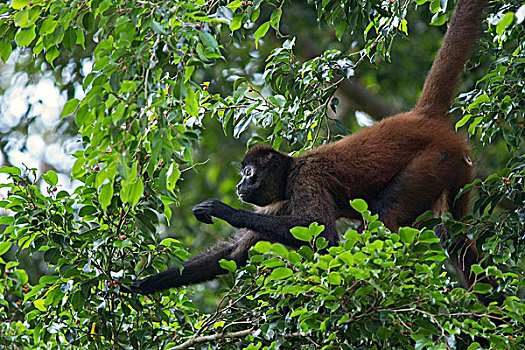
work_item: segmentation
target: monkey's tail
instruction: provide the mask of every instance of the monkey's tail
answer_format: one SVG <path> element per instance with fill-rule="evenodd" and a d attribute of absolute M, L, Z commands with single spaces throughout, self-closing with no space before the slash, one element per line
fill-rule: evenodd
<path fill-rule="evenodd" d="M 442 46 L 439 50 L 425 81 L 422 93 L 413 111 L 428 118 L 445 120 L 447 117 L 447 113 L 455 93 L 455 88 L 465 64 L 469 58 L 480 28 L 483 10 L 488 0 L 459 0 L 443 40 Z"/>

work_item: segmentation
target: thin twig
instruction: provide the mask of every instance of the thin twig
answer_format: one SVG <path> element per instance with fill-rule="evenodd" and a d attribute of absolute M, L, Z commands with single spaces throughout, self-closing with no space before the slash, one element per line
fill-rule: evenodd
<path fill-rule="evenodd" d="M 215 334 L 196 337 L 189 340 L 171 349 L 178 350 L 190 348 L 193 345 L 199 343 L 204 343 L 221 339 L 228 339 L 239 338 L 244 337 L 250 334 L 254 331 L 255 327 L 251 327 L 251 328 L 244 330 L 232 332 L 225 333 L 223 332 Z"/>
<path fill-rule="evenodd" d="M 180 169 L 180 173 L 183 173 L 187 171 L 192 169 L 197 166 L 204 165 L 210 160 L 208 159 L 205 161 L 200 163 L 196 163 L 189 167 L 185 169 L 181 170 Z"/>

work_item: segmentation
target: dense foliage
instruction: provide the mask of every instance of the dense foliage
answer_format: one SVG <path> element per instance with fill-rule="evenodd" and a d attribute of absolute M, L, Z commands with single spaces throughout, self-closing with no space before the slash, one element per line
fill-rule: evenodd
<path fill-rule="evenodd" d="M 220 264 L 230 271 L 215 312 L 207 313 L 198 309 L 189 288 L 168 291 L 150 298 L 121 292 L 132 279 L 162 270 L 187 258 L 186 237 L 196 236 L 195 229 L 207 230 L 203 225 L 187 227 L 177 218 L 176 207 L 203 190 L 204 182 L 218 182 L 220 169 L 205 167 L 206 149 L 218 148 L 216 120 L 229 141 L 240 137 L 243 144 L 267 142 L 278 148 L 300 152 L 351 132 L 337 114 L 340 98 L 334 95 L 343 83 L 368 64 L 386 67 L 397 45 L 406 45 L 412 12 L 422 12 L 427 24 L 444 25 L 453 8 L 453 1 L 356 1 L 311 1 L 299 4 L 315 12 L 320 28 L 351 44 L 325 51 L 306 61 L 295 50 L 301 45 L 283 1 L 233 1 L 17 0 L 0 4 L 0 58 L 4 62 L 21 49 L 30 50 L 35 66 L 60 74 L 73 64 L 72 77 L 64 86 L 69 95 L 62 111 L 63 123 L 80 136 L 70 177 L 79 184 L 71 190 L 60 188 L 58 171 L 9 166 L 0 167 L 9 180 L 0 185 L 10 192 L 0 202 L 4 215 L 0 220 L 5 227 L 0 236 L 0 346 L 10 349 L 107 348 L 240 348 L 255 349 L 340 348 L 521 349 L 525 347 L 523 288 L 525 214 L 524 167 L 525 58 L 524 7 L 519 0 L 491 2 L 479 51 L 471 61 L 477 75 L 469 75 L 469 91 L 461 94 L 453 108 L 463 115 L 455 127 L 469 133 L 481 164 L 493 154 L 489 177 L 479 178 L 467 189 L 474 189 L 472 215 L 457 223 L 447 215 L 435 221 L 445 224 L 454 237 L 467 234 L 484 254 L 484 261 L 472 273 L 491 275 L 500 282 L 497 290 L 479 281 L 467 292 L 444 267 L 447 255 L 432 230 L 407 228 L 391 234 L 359 199 L 351 203 L 365 218 L 365 232 L 343 231 L 341 245 L 325 250 L 326 242 L 316 238 L 323 227 L 295 228 L 291 233 L 305 241 L 305 247 L 293 252 L 280 245 L 260 242 L 252 250 L 249 264 L 242 268 L 227 260 Z M 24 254 L 48 265 L 46 273 L 32 283 L 20 263 Z M 232 198 L 235 179 L 231 175 L 216 192 Z M 174 239 L 158 233 L 170 225 L 185 233 Z M 486 306 L 479 303 L 475 293 L 505 300 Z M 410 82 L 400 82 L 384 82 L 394 96 Z M 93 64 L 91 72 L 80 74 L 85 60 Z M 74 95 L 70 87 L 81 85 L 84 95 Z M 27 118 L 20 124 L 27 129 L 34 120 Z M 380 73 L 368 73 L 367 80 L 376 80 Z M 220 165 L 231 154 L 221 154 Z M 418 37 L 409 35 L 408 40 L 418 43 Z"/>

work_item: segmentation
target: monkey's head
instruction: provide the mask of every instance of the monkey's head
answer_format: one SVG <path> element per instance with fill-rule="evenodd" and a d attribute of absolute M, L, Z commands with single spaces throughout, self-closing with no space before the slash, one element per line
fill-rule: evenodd
<path fill-rule="evenodd" d="M 244 202 L 253 204 L 262 207 L 286 199 L 286 185 L 292 158 L 284 153 L 279 152 L 268 146 L 255 146 L 250 148 L 242 162 L 242 166 L 240 174 L 242 178 L 236 187 L 239 198 Z"/>

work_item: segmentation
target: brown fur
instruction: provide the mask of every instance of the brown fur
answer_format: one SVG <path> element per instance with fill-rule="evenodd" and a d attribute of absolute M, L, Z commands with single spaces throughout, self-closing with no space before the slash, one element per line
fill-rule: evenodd
<path fill-rule="evenodd" d="M 433 118 L 442 119 L 447 120 L 447 112 L 455 92 L 453 88 L 457 82 L 461 73 L 474 45 L 474 38 L 476 38 L 480 28 L 482 10 L 486 5 L 487 0 L 464 0 L 457 3 L 454 15 L 451 20 L 443 41 L 442 45 L 435 59 L 424 85 L 422 94 L 414 109 L 414 112 Z"/>
<path fill-rule="evenodd" d="M 376 200 L 394 181 L 399 181 L 401 186 L 395 200 L 382 218 L 387 226 L 395 230 L 401 225 L 411 224 L 416 217 L 423 212 L 431 209 L 433 204 L 445 189 L 455 194 L 463 186 L 471 181 L 471 167 L 465 165 L 463 159 L 469 148 L 464 137 L 453 132 L 447 124 L 441 121 L 426 118 L 410 112 L 386 119 L 376 125 L 358 132 L 335 143 L 324 145 L 294 158 L 291 177 L 296 178 L 305 176 L 316 180 L 307 185 L 291 178 L 289 182 L 292 187 L 300 187 L 303 191 L 288 190 L 298 198 L 292 198 L 291 208 L 299 208 L 304 213 L 305 207 L 296 202 L 302 201 L 301 196 L 308 196 L 307 192 L 315 193 L 320 190 L 314 187 L 322 187 L 336 195 L 336 217 L 352 217 L 356 215 L 349 206 L 349 200 L 362 197 L 374 206 Z M 318 209 L 312 208 L 314 214 Z M 331 181 L 334 177 L 338 181 Z"/>
<path fill-rule="evenodd" d="M 297 248 L 304 243 L 294 238 L 289 230 L 296 226 L 307 226 L 314 221 L 326 226 L 323 235 L 332 246 L 338 243 L 336 220 L 341 217 L 360 218 L 348 202 L 356 198 L 364 198 L 370 207 L 391 230 L 396 230 L 402 225 L 411 225 L 420 214 L 436 207 L 449 210 L 457 220 L 465 215 L 469 199 L 465 194 L 455 202 L 454 198 L 462 187 L 471 181 L 471 165 L 468 145 L 464 137 L 451 130 L 446 113 L 451 103 L 457 81 L 474 43 L 486 0 L 460 0 L 440 50 L 426 80 L 421 97 L 413 110 L 388 118 L 369 128 L 360 131 L 337 142 L 321 146 L 294 158 L 265 146 L 252 147 L 243 159 L 242 179 L 237 188 L 240 198 L 259 207 L 256 212 L 235 209 L 217 200 L 210 200 L 193 207 L 195 218 L 206 223 L 213 223 L 212 218 L 217 217 L 240 229 L 235 238 L 185 262 L 183 271 L 174 268 L 135 282 L 134 289 L 141 293 L 151 293 L 158 290 L 207 280 L 223 272 L 218 262 L 222 258 L 235 260 L 239 264 L 245 263 L 250 246 L 263 239 Z M 459 249 L 451 249 L 452 264 L 460 270 L 459 274 L 467 289 L 471 283 L 469 273 L 471 264 L 477 260 L 475 249 L 466 249 L 460 257 Z"/>

